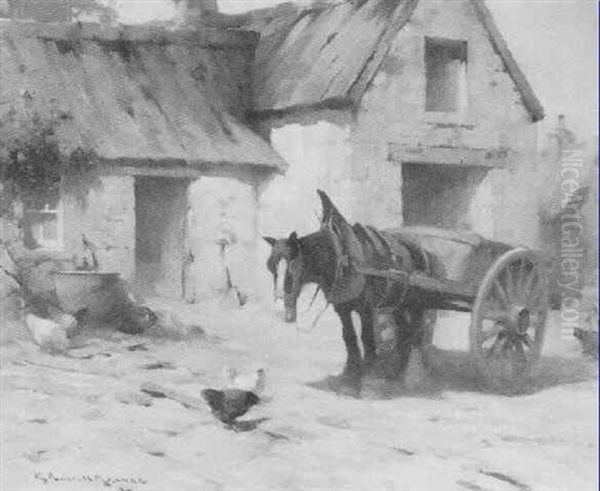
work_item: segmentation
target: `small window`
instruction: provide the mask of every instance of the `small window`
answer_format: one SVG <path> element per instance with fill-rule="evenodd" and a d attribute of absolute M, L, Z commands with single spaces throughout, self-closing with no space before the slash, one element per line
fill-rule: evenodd
<path fill-rule="evenodd" d="M 31 249 L 41 248 L 48 249 L 60 249 L 62 246 L 62 210 L 59 196 L 48 197 L 41 200 L 29 200 L 24 203 L 23 216 L 23 222 L 24 242 L 26 246 Z"/>
<path fill-rule="evenodd" d="M 426 81 L 426 112 L 460 112 L 466 108 L 466 100 L 467 42 L 452 40 L 432 38 L 426 38 L 425 55 Z"/>

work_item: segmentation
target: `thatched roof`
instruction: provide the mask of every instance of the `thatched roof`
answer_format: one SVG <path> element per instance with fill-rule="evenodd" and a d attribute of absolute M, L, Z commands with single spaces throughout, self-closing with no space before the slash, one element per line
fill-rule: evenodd
<path fill-rule="evenodd" d="M 357 2 L 345 2 L 337 4 L 319 4 L 307 9 L 282 8 L 275 10 L 276 15 L 263 31 L 258 45 L 254 70 L 254 85 L 255 107 L 256 111 L 277 110 L 339 102 L 357 102 L 378 68 L 395 36 L 408 20 L 417 3 L 417 0 L 368 0 L 359 6 Z"/>
<path fill-rule="evenodd" d="M 289 5 L 273 9 L 270 16 L 266 11 L 247 19 L 259 26 L 261 37 L 258 45 L 254 70 L 254 107 L 256 111 L 279 111 L 293 108 L 342 104 L 357 104 L 382 63 L 396 36 L 409 20 L 419 0 L 347 0 L 333 3 L 316 3 L 312 7 L 303 9 Z M 543 119 L 543 108 L 514 59 L 483 0 L 471 0 L 479 18 L 486 29 L 494 48 L 502 59 L 508 73 L 512 78 L 533 121 Z"/>
<path fill-rule="evenodd" d="M 97 25 L 77 26 L 30 23 L 2 20 L 0 26 L 0 121 L 31 118 L 34 114 L 43 119 L 58 116 L 60 120 L 58 134 L 61 146 L 67 149 L 83 148 L 94 152 L 103 160 L 131 165 L 176 163 L 196 167 L 219 164 L 247 165 L 282 170 L 287 165 L 267 142 L 248 128 L 243 122 L 249 101 L 248 82 L 252 51 L 256 41 L 254 34 L 206 27 L 201 32 L 173 33 L 157 28 L 100 29 Z"/>

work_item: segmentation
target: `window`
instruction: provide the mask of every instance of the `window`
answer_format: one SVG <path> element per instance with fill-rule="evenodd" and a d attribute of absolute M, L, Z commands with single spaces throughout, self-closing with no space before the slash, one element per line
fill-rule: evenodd
<path fill-rule="evenodd" d="M 426 91 L 426 112 L 440 112 L 453 113 L 462 112 L 466 107 L 466 100 L 467 42 L 452 40 L 432 38 L 426 38 L 425 49 Z"/>
<path fill-rule="evenodd" d="M 24 242 L 26 246 L 31 249 L 39 248 L 54 249 L 58 249 L 62 247 L 62 212 L 60 198 L 57 194 L 56 196 L 39 200 L 29 200 L 24 203 L 23 216 L 23 222 Z"/>

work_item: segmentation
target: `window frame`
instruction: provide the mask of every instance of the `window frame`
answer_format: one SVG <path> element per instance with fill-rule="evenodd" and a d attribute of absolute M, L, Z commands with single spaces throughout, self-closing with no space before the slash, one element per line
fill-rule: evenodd
<path fill-rule="evenodd" d="M 51 208 L 46 201 L 43 208 L 35 207 L 29 203 L 23 203 L 23 222 L 25 227 L 29 227 L 28 232 L 35 241 L 38 246 L 33 250 L 62 250 L 64 247 L 64 209 L 62 197 L 58 194 L 56 207 Z M 51 215 L 55 215 L 56 233 L 56 239 L 45 239 L 43 236 L 43 223 L 34 223 L 31 219 L 32 214 L 34 216 Z M 37 237 L 34 232 L 37 227 Z"/>
<path fill-rule="evenodd" d="M 423 94 L 423 111 L 426 117 L 438 121 L 461 122 L 465 120 L 468 113 L 469 105 L 469 44 L 467 39 L 444 38 L 437 36 L 425 36 L 423 43 L 423 77 L 424 81 Z M 429 57 L 430 43 L 442 46 L 450 50 L 455 49 L 463 55 L 451 59 L 457 59 L 461 61 L 461 68 L 458 72 L 457 89 L 457 109 L 448 111 L 442 110 L 428 109 L 429 66 L 430 61 Z"/>

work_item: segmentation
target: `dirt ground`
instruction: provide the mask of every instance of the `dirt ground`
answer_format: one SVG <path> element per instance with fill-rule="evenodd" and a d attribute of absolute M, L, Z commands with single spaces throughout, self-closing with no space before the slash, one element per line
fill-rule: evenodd
<path fill-rule="evenodd" d="M 582 358 L 575 338 L 562 337 L 556 314 L 550 319 L 545 353 L 529 394 L 510 397 L 486 393 L 477 386 L 466 352 L 468 317 L 454 314 L 441 317 L 435 339 L 439 348 L 431 375 L 412 362 L 406 384 L 371 384 L 360 400 L 339 395 L 328 388 L 327 378 L 341 371 L 345 355 L 338 324 L 331 310 L 312 328 L 315 307 L 297 326 L 283 324 L 271 306 L 250 305 L 239 311 L 214 304 L 200 306 L 154 302 L 150 305 L 173 309 L 184 321 L 202 324 L 207 336 L 177 341 L 105 332 L 86 332 L 68 357 L 43 354 L 30 345 L 12 345 L 1 347 L 1 491 L 35 490 L 236 491 L 298 490 L 517 491 L 529 490 L 584 491 L 597 489 L 597 402 L 596 363 Z M 249 419 L 267 418 L 256 430 L 238 433 L 225 429 L 206 409 L 189 409 L 170 399 L 154 399 L 149 407 L 138 397 L 140 385 L 147 380 L 199 399 L 201 388 L 222 386 L 225 365 L 247 370 L 265 366 L 268 375 L 267 400 L 245 416 Z M 142 343 L 144 349 L 129 350 Z"/>

